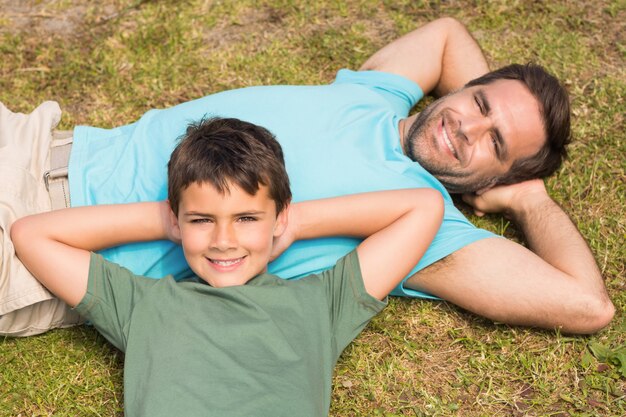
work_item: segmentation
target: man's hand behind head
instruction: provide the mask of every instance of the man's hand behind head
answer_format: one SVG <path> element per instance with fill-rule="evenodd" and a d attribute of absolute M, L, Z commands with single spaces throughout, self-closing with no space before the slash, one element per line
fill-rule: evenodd
<path fill-rule="evenodd" d="M 471 206 L 478 217 L 488 213 L 501 213 L 510 218 L 516 219 L 523 214 L 525 210 L 531 209 L 547 198 L 550 199 L 542 179 L 534 179 L 510 185 L 497 186 L 480 190 L 475 193 L 462 194 L 463 201 Z"/>

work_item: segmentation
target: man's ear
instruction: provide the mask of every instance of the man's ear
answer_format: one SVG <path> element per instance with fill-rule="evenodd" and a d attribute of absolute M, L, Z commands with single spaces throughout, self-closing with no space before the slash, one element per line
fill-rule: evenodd
<path fill-rule="evenodd" d="M 475 191 L 475 194 L 479 196 L 483 194 L 491 189 L 497 185 L 498 185 L 498 181 L 494 178 L 488 184 L 481 188 Z"/>
<path fill-rule="evenodd" d="M 484 187 L 480 189 L 479 189 L 474 193 L 477 195 L 481 195 L 486 192 L 493 188 L 493 185 L 489 185 L 491 186 Z"/>
<path fill-rule="evenodd" d="M 175 214 L 171 208 L 171 206 L 168 200 L 169 216 L 169 225 L 168 223 L 169 234 L 172 236 L 169 238 L 172 238 L 179 242 L 181 241 L 181 233 L 180 228 L 176 214 Z"/>
<path fill-rule="evenodd" d="M 289 202 L 277 216 L 277 219 L 274 228 L 273 237 L 277 237 L 283 234 L 287 228 L 288 222 L 290 204 Z"/>

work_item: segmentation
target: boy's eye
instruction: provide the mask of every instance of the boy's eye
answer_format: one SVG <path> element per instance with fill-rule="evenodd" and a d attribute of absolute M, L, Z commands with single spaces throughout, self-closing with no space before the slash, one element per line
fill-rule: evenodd
<path fill-rule="evenodd" d="M 241 222 L 252 222 L 257 220 L 257 218 L 252 216 L 243 216 L 239 218 L 240 223 Z"/>
<path fill-rule="evenodd" d="M 196 224 L 200 224 L 209 223 L 210 221 L 210 219 L 206 218 L 194 218 L 193 220 L 192 218 L 190 222 Z"/>

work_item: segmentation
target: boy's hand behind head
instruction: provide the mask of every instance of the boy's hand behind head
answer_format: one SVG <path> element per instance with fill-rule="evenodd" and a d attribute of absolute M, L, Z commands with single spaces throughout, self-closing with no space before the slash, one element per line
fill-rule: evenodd
<path fill-rule="evenodd" d="M 170 205 L 169 200 L 164 201 L 160 202 L 160 210 L 163 233 L 167 238 L 169 240 L 177 244 L 181 244 L 181 240 L 179 231 L 177 227 L 176 217 L 173 212 Z"/>
<path fill-rule="evenodd" d="M 433 239 L 442 221 L 444 206 L 442 195 L 438 191 L 431 189 L 403 189 L 357 194 L 318 200 L 299 202 L 291 205 L 289 225 L 285 242 L 279 242 L 275 252 L 279 251 L 290 242 L 295 240 L 337 236 L 366 238 L 357 248 L 365 288 L 369 294 L 379 299 L 386 297 L 402 280 L 419 261 Z"/>
<path fill-rule="evenodd" d="M 298 239 L 297 234 L 298 227 L 297 222 L 297 205 L 290 204 L 285 210 L 286 220 L 286 227 L 284 232 L 274 238 L 270 258 L 270 262 L 276 259 Z"/>

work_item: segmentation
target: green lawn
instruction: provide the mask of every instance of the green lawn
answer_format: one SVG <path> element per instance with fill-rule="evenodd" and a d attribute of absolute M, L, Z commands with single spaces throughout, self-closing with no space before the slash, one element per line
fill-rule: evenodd
<path fill-rule="evenodd" d="M 443 302 L 396 299 L 345 352 L 336 370 L 331 416 L 626 416 L 626 333 L 624 284 L 626 253 L 624 124 L 626 7 L 622 0 L 493 1 L 349 0 L 183 1 L 79 0 L 0 1 L 0 100 L 12 109 L 29 113 L 42 100 L 57 99 L 64 111 L 62 129 L 84 124 L 110 127 L 133 121 L 150 108 L 164 107 L 226 89 L 263 84 L 316 84 L 330 82 L 340 67 L 356 68 L 371 54 L 396 37 L 436 17 L 453 16 L 466 23 L 484 49 L 492 68 L 512 62 L 538 61 L 565 81 L 573 100 L 575 142 L 571 147 L 571 157 L 559 173 L 547 182 L 553 197 L 565 208 L 588 241 L 602 271 L 617 312 L 613 324 L 592 337 L 573 337 L 556 332 L 511 327 L 486 321 Z M 104 416 L 123 415 L 122 356 L 89 328 L 73 328 L 31 338 L 0 340 L 0 416 Z M 514 226 L 495 216 L 483 219 L 471 218 L 481 226 L 510 237 L 519 236 Z"/>

